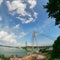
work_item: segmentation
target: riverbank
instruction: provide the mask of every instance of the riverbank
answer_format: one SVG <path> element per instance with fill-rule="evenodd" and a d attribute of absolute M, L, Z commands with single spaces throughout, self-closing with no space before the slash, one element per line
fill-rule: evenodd
<path fill-rule="evenodd" d="M 45 55 L 37 54 L 31 54 L 33 55 L 26 56 L 20 59 L 23 60 L 43 60 L 47 57 Z"/>

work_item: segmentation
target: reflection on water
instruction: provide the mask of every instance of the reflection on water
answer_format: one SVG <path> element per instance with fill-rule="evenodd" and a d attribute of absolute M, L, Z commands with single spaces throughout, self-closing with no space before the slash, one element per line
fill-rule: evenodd
<path fill-rule="evenodd" d="M 16 55 L 21 56 L 25 56 L 26 54 L 26 50 L 22 50 L 15 48 L 2 47 L 0 47 L 0 55 L 4 54 L 6 56 Z"/>
<path fill-rule="evenodd" d="M 9 56 L 13 55 L 16 56 L 16 55 L 19 56 L 26 56 L 27 52 L 31 52 L 33 50 L 29 50 L 25 51 L 27 50 L 22 50 L 17 48 L 13 48 L 3 47 L 0 46 L 0 55 Z M 34 52 L 36 52 L 36 49 L 34 49 Z"/>

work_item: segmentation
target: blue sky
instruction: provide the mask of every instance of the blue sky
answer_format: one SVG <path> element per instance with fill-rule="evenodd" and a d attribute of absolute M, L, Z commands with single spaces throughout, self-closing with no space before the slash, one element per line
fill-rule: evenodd
<path fill-rule="evenodd" d="M 30 44 L 31 46 L 32 38 L 32 32 L 35 31 L 36 31 L 37 37 L 36 38 L 38 42 L 38 45 L 42 46 L 45 45 L 52 45 L 53 43 L 60 34 L 60 30 L 57 25 L 56 27 L 55 24 L 55 19 L 53 18 L 48 18 L 48 12 L 47 14 L 46 9 L 44 9 L 43 5 L 44 5 L 49 1 L 47 0 L 0 0 L 0 44 L 5 45 L 21 46 L 25 46 L 25 42 L 27 41 L 29 46 Z"/>

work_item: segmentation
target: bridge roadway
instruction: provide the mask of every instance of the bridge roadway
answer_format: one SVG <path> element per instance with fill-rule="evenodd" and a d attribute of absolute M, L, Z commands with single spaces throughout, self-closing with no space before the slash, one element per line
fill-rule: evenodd
<path fill-rule="evenodd" d="M 28 49 L 32 49 L 32 46 L 22 47 L 14 46 L 10 46 L 0 45 L 2 47 L 14 48 L 20 49 L 24 49 L 24 50 Z M 38 48 L 41 49 L 46 48 L 47 49 L 53 46 L 39 46 Z M 37 47 L 38 46 L 34 46 L 34 49 L 37 49 Z"/>
<path fill-rule="evenodd" d="M 38 49 L 37 48 L 41 49 L 46 48 L 47 49 L 53 47 L 51 46 L 38 46 L 40 47 L 34 46 L 34 49 Z M 32 49 L 32 46 L 28 46 L 26 47 L 19 47 L 22 49 Z"/>

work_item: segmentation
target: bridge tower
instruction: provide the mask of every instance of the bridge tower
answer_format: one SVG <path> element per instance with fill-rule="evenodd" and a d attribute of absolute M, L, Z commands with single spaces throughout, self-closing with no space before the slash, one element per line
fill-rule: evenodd
<path fill-rule="evenodd" d="M 37 32 L 35 31 L 33 31 L 32 36 L 32 52 L 34 50 L 34 46 L 38 47 L 37 48 L 37 51 L 39 51 L 38 43 L 37 38 Z"/>
<path fill-rule="evenodd" d="M 26 51 L 28 49 L 27 46 L 27 40 L 26 43 Z"/>

